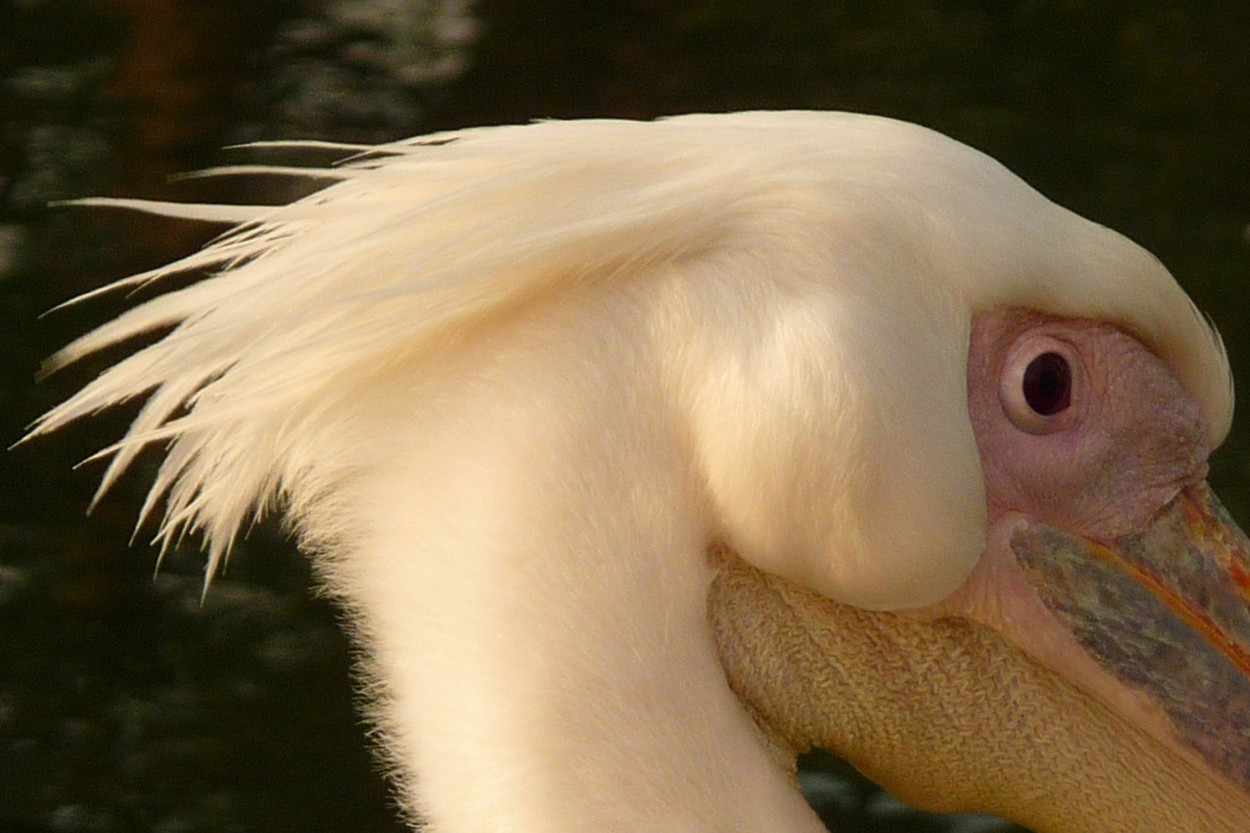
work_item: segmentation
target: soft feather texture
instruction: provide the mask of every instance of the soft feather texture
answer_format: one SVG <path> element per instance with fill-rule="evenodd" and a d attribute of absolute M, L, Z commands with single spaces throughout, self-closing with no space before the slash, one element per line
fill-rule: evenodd
<path fill-rule="evenodd" d="M 1150 255 L 1117 235 L 1050 204 L 989 158 L 927 130 L 895 121 L 847 114 L 746 113 L 680 117 L 657 122 L 589 121 L 468 130 L 380 146 L 338 168 L 282 171 L 335 181 L 314 195 L 280 207 L 175 205 L 116 200 L 113 205 L 241 225 L 196 255 L 114 284 L 121 289 L 189 270 L 219 269 L 212 278 L 153 299 L 69 345 L 50 362 L 53 368 L 138 334 L 174 324 L 174 332 L 119 363 L 36 424 L 35 434 L 150 391 L 149 399 L 125 438 L 101 453 L 114 455 L 100 490 L 105 490 L 148 442 L 170 443 L 144 516 L 169 494 L 159 538 L 203 529 L 212 576 L 254 507 L 286 501 L 297 528 L 312 497 L 332 493 L 352 451 L 325 440 L 332 416 L 361 374 L 375 374 L 438 341 L 477 332 L 500 311 L 585 284 L 634 280 L 663 268 L 687 271 L 692 302 L 727 323 L 688 394 L 701 454 L 731 540 L 755 564 L 851 602 L 887 607 L 924 601 L 890 597 L 902 579 L 929 585 L 928 598 L 953 587 L 970 566 L 983 523 L 975 448 L 964 415 L 963 364 L 970 316 L 1005 303 L 1117 321 L 1160 351 L 1203 405 L 1217 440 L 1228 430 L 1232 386 L 1222 350 L 1183 293 Z M 795 496 L 843 493 L 838 484 L 869 459 L 884 478 L 838 508 L 795 521 Z M 936 502 L 959 523 L 913 535 L 865 522 L 893 506 L 923 516 Z M 776 421 L 807 423 L 817 434 L 798 445 L 760 430 Z M 766 312 L 724 308 L 727 287 Z M 902 339 L 913 345 L 902 363 L 881 346 Z M 825 377 L 818 392 L 793 383 L 799 373 Z M 939 495 L 921 484 L 948 483 Z M 888 430 L 855 433 L 861 423 Z M 774 485 L 761 502 L 757 484 Z"/>
<path fill-rule="evenodd" d="M 114 200 L 113 205 L 239 225 L 196 255 L 113 285 L 121 289 L 200 269 L 216 274 L 143 303 L 65 348 L 49 365 L 56 369 L 94 351 L 168 326 L 172 331 L 111 367 L 34 426 L 35 435 L 128 399 L 149 395 L 127 435 L 101 454 L 113 455 L 102 490 L 151 442 L 168 448 L 143 514 L 163 513 L 158 539 L 202 530 L 212 575 L 256 507 L 280 506 L 365 643 L 370 687 L 409 801 L 439 831 L 579 830 L 820 829 L 726 683 L 707 614 L 708 546 L 728 544 L 749 564 L 842 603 L 881 610 L 930 604 L 948 595 L 974 568 L 986 533 L 986 492 L 967 407 L 966 369 L 973 316 L 1002 305 L 1117 322 L 1158 352 L 1200 404 L 1214 444 L 1227 432 L 1233 401 L 1222 346 L 1162 265 L 1127 239 L 1054 206 L 986 156 L 921 127 L 855 114 L 747 113 L 681 117 L 651 123 L 590 121 L 469 130 L 366 149 L 343 166 L 288 174 L 331 181 L 326 189 L 282 207 L 181 205 Z"/>

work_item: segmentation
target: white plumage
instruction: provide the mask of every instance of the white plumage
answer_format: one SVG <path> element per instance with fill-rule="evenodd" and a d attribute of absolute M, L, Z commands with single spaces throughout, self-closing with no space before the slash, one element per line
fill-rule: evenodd
<path fill-rule="evenodd" d="M 817 829 L 724 681 L 706 623 L 707 547 L 724 542 L 751 564 L 843 603 L 880 611 L 937 603 L 964 582 L 982 552 L 987 524 L 981 464 L 967 412 L 968 341 L 975 315 L 1003 306 L 1115 322 L 1157 352 L 1201 407 L 1213 445 L 1229 430 L 1233 394 L 1224 350 L 1165 269 L 1133 243 L 1050 203 L 986 156 L 918 126 L 852 114 L 747 113 L 674 118 L 652 123 L 588 120 L 460 131 L 365 149 L 338 168 L 276 172 L 331 181 L 326 189 L 282 207 L 103 203 L 238 225 L 199 253 L 113 285 L 119 289 L 205 268 L 214 275 L 146 302 L 66 347 L 52 367 L 164 326 L 173 331 L 119 362 L 38 423 L 35 434 L 146 393 L 145 408 L 115 446 L 102 492 L 149 442 L 168 445 L 144 515 L 164 513 L 158 538 L 203 531 L 212 575 L 257 506 L 282 510 L 368 645 L 387 742 L 417 806 L 441 830 L 710 829 Z"/>

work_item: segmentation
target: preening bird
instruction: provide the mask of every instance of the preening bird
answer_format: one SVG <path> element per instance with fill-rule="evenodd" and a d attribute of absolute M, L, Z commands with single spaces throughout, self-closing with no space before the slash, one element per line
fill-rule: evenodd
<path fill-rule="evenodd" d="M 102 490 L 150 443 L 167 449 L 143 514 L 160 516 L 159 540 L 201 532 L 212 576 L 255 511 L 280 511 L 348 616 L 367 660 L 367 689 L 409 812 L 437 833 L 600 831 L 821 831 L 794 784 L 795 751 L 821 744 L 922 808 L 995 811 L 1041 832 L 1250 830 L 1250 546 L 1204 483 L 1207 456 L 1228 433 L 1234 401 L 1229 367 L 1220 341 L 1159 261 L 1124 237 L 1052 204 L 987 156 L 929 130 L 884 118 L 835 113 L 692 115 L 651 122 L 593 120 L 465 130 L 374 147 L 343 147 L 350 160 L 325 169 L 243 168 L 328 181 L 323 190 L 280 207 L 105 201 L 123 207 L 234 225 L 200 253 L 111 285 L 120 290 L 203 269 L 209 277 L 152 298 L 64 348 L 52 368 L 154 330 L 168 333 L 134 350 L 37 423 L 36 435 L 138 396 L 147 401 L 111 455 Z"/>

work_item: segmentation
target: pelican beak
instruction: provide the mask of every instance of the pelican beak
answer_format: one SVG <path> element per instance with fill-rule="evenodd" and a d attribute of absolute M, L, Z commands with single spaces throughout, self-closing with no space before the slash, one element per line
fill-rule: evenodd
<path fill-rule="evenodd" d="M 1250 543 L 1206 484 L 1202 483 L 1183 489 L 1140 530 L 1109 542 L 1092 541 L 1043 523 L 1022 528 L 1011 537 L 1011 548 L 1034 591 L 1101 669 L 1138 697 L 1144 696 L 1172 739 L 1243 789 L 1250 789 Z"/>

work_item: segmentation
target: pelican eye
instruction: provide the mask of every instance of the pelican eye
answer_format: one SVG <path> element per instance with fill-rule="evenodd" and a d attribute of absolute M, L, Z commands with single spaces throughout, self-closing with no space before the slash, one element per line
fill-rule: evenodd
<path fill-rule="evenodd" d="M 1067 342 L 1049 335 L 1034 335 L 1022 339 L 1008 354 L 1000 377 L 999 398 L 1005 414 L 1015 427 L 1029 434 L 1049 434 L 1070 429 L 1078 423 L 1084 410 L 1081 366 L 1074 348 Z"/>
<path fill-rule="evenodd" d="M 1022 391 L 1025 402 L 1039 416 L 1052 416 L 1065 410 L 1071 405 L 1071 392 L 1072 374 L 1070 366 L 1064 357 L 1054 352 L 1045 352 L 1033 359 L 1027 366 L 1024 372 L 1022 382 Z"/>

